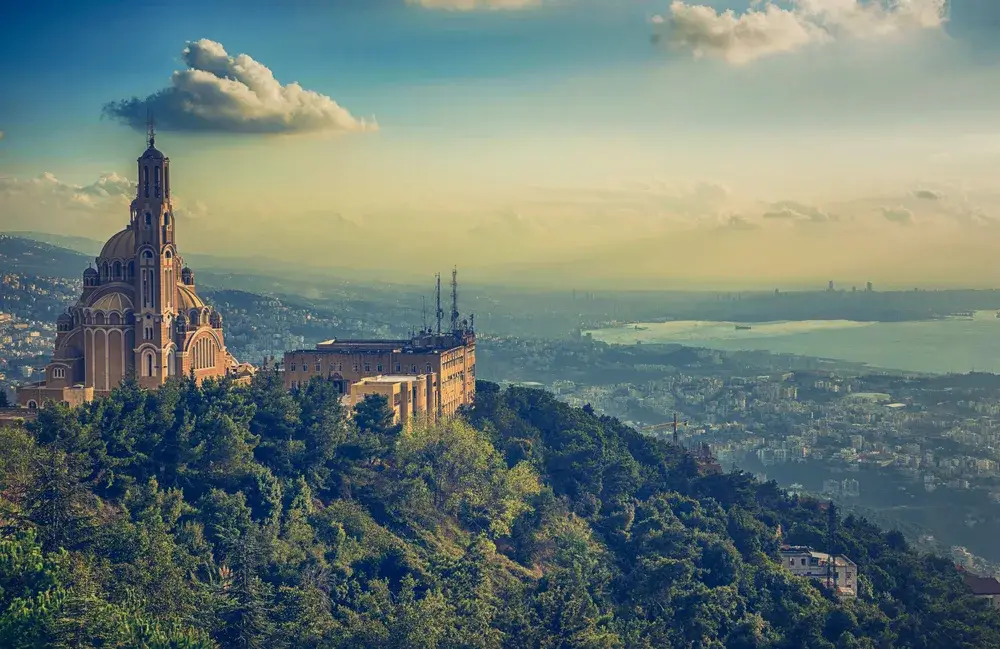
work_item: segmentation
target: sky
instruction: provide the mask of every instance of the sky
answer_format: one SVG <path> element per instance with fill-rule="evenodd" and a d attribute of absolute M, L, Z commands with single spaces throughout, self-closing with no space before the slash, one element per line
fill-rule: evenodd
<path fill-rule="evenodd" d="M 306 268 L 361 268 L 377 279 L 416 280 L 458 264 L 465 279 L 521 285 L 608 288 L 791 288 L 872 282 L 880 286 L 1000 286 L 1000 3 L 990 0 L 349 0 L 271 3 L 136 2 L 34 3 L 16 0 L 0 30 L 0 231 L 28 230 L 105 239 L 126 225 L 148 109 L 157 123 L 157 146 L 170 157 L 180 251 L 283 261 Z"/>

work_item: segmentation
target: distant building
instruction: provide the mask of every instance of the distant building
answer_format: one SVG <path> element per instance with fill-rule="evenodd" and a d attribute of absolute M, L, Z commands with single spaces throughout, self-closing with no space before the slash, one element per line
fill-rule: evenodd
<path fill-rule="evenodd" d="M 957 566 L 966 584 L 973 593 L 978 597 L 988 600 L 994 608 L 1000 610 L 1000 581 L 993 577 L 981 577 L 970 572 L 961 566 Z"/>
<path fill-rule="evenodd" d="M 827 291 L 832 293 L 835 289 L 835 285 L 834 280 L 830 280 L 828 283 Z"/>
<path fill-rule="evenodd" d="M 153 389 L 162 385 L 171 377 L 193 374 L 197 380 L 232 375 L 245 379 L 253 368 L 238 363 L 227 350 L 223 338 L 222 317 L 198 296 L 192 270 L 184 265 L 176 247 L 174 211 L 170 196 L 170 160 L 154 147 L 154 136 L 151 128 L 147 149 L 138 159 L 137 193 L 130 205 L 130 224 L 107 241 L 96 261 L 96 266 L 83 271 L 83 290 L 79 300 L 57 319 L 55 349 L 43 381 L 23 386 L 16 391 L 19 405 L 33 410 L 48 400 L 77 405 L 109 393 L 128 376 L 136 376 L 141 387 Z"/>
<path fill-rule="evenodd" d="M 781 547 L 779 552 L 783 565 L 795 575 L 809 578 L 834 591 L 837 596 L 843 598 L 857 597 L 857 566 L 853 561 L 841 555 L 833 556 L 826 553 L 818 552 L 807 546 L 786 546 Z"/>
<path fill-rule="evenodd" d="M 317 344 L 316 349 L 285 352 L 283 374 L 286 389 L 297 387 L 318 376 L 333 380 L 341 393 L 349 398 L 355 390 L 383 390 L 378 381 L 363 381 L 383 377 L 406 382 L 426 380 L 430 403 L 437 416 L 453 415 L 461 406 L 473 404 L 475 396 L 475 333 L 467 323 L 462 323 L 454 332 L 439 334 L 423 332 L 407 340 L 331 340 Z"/>
<path fill-rule="evenodd" d="M 438 409 L 438 392 L 436 388 L 437 374 L 366 377 L 352 384 L 344 398 L 346 405 L 353 408 L 370 395 L 381 395 L 385 397 L 389 406 L 394 411 L 394 423 L 407 427 L 422 422 L 432 423 L 436 421 Z"/>
<path fill-rule="evenodd" d="M 873 292 L 873 283 L 870 281 L 866 283 L 866 287 L 865 291 L 870 293 Z"/>

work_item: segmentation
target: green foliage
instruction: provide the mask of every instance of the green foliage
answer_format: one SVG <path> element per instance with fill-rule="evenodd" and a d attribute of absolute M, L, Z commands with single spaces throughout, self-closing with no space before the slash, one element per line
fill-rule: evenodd
<path fill-rule="evenodd" d="M 841 604 L 815 584 L 790 575 L 776 562 L 779 524 L 790 542 L 825 543 L 829 514 L 815 502 L 788 498 L 773 484 L 760 485 L 744 474 L 702 476 L 691 455 L 587 410 L 572 409 L 543 392 L 480 384 L 477 405 L 463 417 L 405 430 L 395 425 L 385 398 L 367 398 L 348 418 L 333 383 L 319 379 L 286 393 L 276 372 L 261 372 L 249 386 L 181 379 L 151 394 L 128 382 L 108 397 L 76 410 L 47 405 L 28 429 L 0 429 L 0 647 L 129 647 L 186 649 L 215 647 L 638 648 L 826 649 L 965 648 L 1000 646 L 1000 618 L 968 593 L 949 562 L 913 552 L 901 536 L 852 517 L 837 521 L 833 542 L 859 565 L 859 599 Z"/>

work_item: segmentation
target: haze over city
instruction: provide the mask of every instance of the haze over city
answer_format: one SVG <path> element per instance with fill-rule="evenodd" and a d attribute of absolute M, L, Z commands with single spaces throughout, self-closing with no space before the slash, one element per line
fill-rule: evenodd
<path fill-rule="evenodd" d="M 1000 163 L 1000 71 L 995 60 L 1000 8 L 990 0 L 909 0 L 881 4 L 847 0 L 795 0 L 783 3 L 571 0 L 381 0 L 369 2 L 292 3 L 282 8 L 207 7 L 187 2 L 152 9 L 123 2 L 21 8 L 0 26 L 0 56 L 19 63 L 0 70 L 5 97 L 0 106 L 0 230 L 59 233 L 103 240 L 125 225 L 135 180 L 131 161 L 145 140 L 147 112 L 153 113 L 160 147 L 173 160 L 176 214 L 185 251 L 247 258 L 260 255 L 310 268 L 370 269 L 373 277 L 403 279 L 438 271 L 442 257 L 460 265 L 467 280 L 558 286 L 699 288 L 825 285 L 827 278 L 861 286 L 996 286 L 1000 277 L 995 261 L 1000 195 L 995 189 Z"/>

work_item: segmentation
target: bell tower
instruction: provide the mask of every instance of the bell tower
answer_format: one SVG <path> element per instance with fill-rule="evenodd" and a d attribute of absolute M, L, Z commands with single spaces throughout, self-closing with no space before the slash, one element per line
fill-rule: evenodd
<path fill-rule="evenodd" d="M 169 159 L 155 147 L 155 130 L 151 116 L 148 123 L 147 148 L 137 160 L 137 195 L 132 204 L 131 225 L 134 235 L 137 271 L 135 275 L 136 337 L 137 349 L 145 346 L 147 351 L 138 353 L 135 366 L 143 368 L 141 384 L 159 385 L 172 373 L 168 359 L 176 294 L 176 284 L 179 277 L 179 266 L 174 235 L 175 224 L 170 195 Z M 149 367 L 148 349 L 155 346 L 156 352 L 153 367 Z"/>

